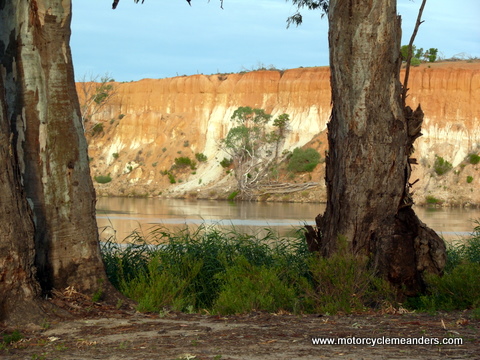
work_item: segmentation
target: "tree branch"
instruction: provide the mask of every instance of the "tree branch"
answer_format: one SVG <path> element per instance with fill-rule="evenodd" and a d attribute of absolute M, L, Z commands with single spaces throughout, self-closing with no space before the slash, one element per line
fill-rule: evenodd
<path fill-rule="evenodd" d="M 117 6 L 120 0 L 113 0 L 112 9 L 116 9 Z M 222 10 L 223 8 L 223 0 L 220 0 L 220 6 Z M 191 0 L 187 0 L 188 3 L 191 7 Z M 137 3 L 141 0 L 134 0 L 135 3 Z M 142 5 L 144 2 L 144 0 L 142 0 Z M 210 2 L 209 0 L 208 2 Z"/>
<path fill-rule="evenodd" d="M 407 86 L 408 84 L 409 74 L 411 65 L 411 61 L 413 54 L 412 50 L 414 41 L 418 31 L 420 25 L 424 22 L 421 19 L 426 2 L 426 0 L 423 0 L 419 10 L 419 12 L 414 30 L 411 37 L 408 48 L 408 53 L 406 61 L 406 69 L 404 81 L 403 85 L 402 98 L 402 106 L 405 107 L 408 88 Z"/>

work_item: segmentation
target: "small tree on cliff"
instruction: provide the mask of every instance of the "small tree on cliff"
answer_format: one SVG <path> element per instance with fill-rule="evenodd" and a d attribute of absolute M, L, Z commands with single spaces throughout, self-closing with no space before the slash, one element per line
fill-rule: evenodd
<path fill-rule="evenodd" d="M 411 50 L 409 45 L 402 45 L 401 49 L 402 60 L 406 61 L 410 50 L 412 52 L 413 56 L 411 60 L 413 64 L 419 64 L 422 59 L 429 62 L 435 62 L 437 58 L 438 50 L 437 48 L 430 48 L 425 51 L 421 48 L 417 49 L 415 45 L 412 45 Z"/>
<path fill-rule="evenodd" d="M 97 76 L 91 76 L 89 79 L 84 75 L 79 84 L 79 96 L 81 116 L 81 122 L 86 132 L 87 122 L 91 121 L 92 117 L 100 111 L 116 94 L 115 80 L 107 73 L 101 77 Z"/>
<path fill-rule="evenodd" d="M 272 116 L 268 114 L 262 109 L 254 109 L 250 107 L 239 107 L 233 114 L 231 118 L 237 125 L 232 127 L 225 138 L 221 142 L 221 147 L 232 159 L 238 187 L 240 194 L 243 198 L 248 198 L 255 187 L 265 176 L 272 164 L 276 164 L 280 147 L 288 128 L 289 116 L 286 114 L 279 115 L 273 122 L 274 131 L 267 132 L 267 125 Z"/>

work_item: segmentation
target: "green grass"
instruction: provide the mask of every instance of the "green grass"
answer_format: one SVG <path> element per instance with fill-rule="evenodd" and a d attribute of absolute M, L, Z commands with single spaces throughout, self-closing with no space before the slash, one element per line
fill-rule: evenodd
<path fill-rule="evenodd" d="M 472 309 L 474 311 L 480 311 L 480 278 L 478 275 L 480 272 L 480 222 L 476 221 L 474 230 L 468 240 L 447 245 L 447 261 L 443 277 L 431 275 L 426 277 L 427 286 L 427 290 L 425 294 L 416 298 L 409 299 L 407 305 L 413 309 L 430 312 Z"/>
<path fill-rule="evenodd" d="M 361 311 L 367 308 L 379 308 L 384 303 L 394 304 L 395 300 L 395 292 L 389 283 L 375 276 L 374 271 L 368 267 L 368 257 L 351 254 L 345 239 L 339 238 L 339 251 L 327 259 L 318 255 L 310 259 L 309 266 L 313 281 L 309 286 L 307 293 L 307 298 L 310 303 L 314 312 L 335 314 L 336 313 L 349 313 Z"/>
<path fill-rule="evenodd" d="M 1 335 L 0 340 L 1 338 L 0 345 L 0 350 L 4 350 L 7 349 L 8 345 L 20 341 L 24 336 L 17 330 L 12 331 L 14 332 L 8 333 L 0 334 Z"/>
<path fill-rule="evenodd" d="M 431 195 L 427 195 L 425 198 L 426 203 L 429 204 L 442 204 L 443 202 L 443 200 L 437 198 Z"/>
<path fill-rule="evenodd" d="M 337 266 L 342 254 L 325 262 L 308 252 L 302 229 L 296 231 L 294 237 L 282 238 L 268 228 L 265 235 L 254 235 L 242 234 L 235 230 L 223 231 L 213 227 L 201 226 L 194 230 L 187 228 L 174 232 L 170 232 L 160 227 L 152 228 L 146 235 L 136 231 L 127 239 L 129 245 L 120 245 L 113 241 L 107 241 L 103 246 L 102 251 L 109 279 L 123 293 L 137 302 L 139 311 L 160 312 L 169 309 L 180 311 L 204 311 L 221 314 L 243 313 L 255 310 L 273 312 L 284 310 L 292 313 L 327 311 L 331 313 L 357 311 L 372 303 L 369 292 L 379 293 L 376 289 L 378 283 L 373 281 L 373 273 L 368 272 L 360 286 L 352 285 L 336 296 L 315 297 L 317 288 L 342 268 Z M 363 268 L 359 273 L 355 256 L 349 254 L 344 267 L 348 268 L 338 279 L 341 283 L 355 284 L 363 273 Z M 344 303 L 356 298 L 354 305 L 335 307 L 342 295 L 347 298 Z M 336 287 L 326 281 L 326 288 Z"/>
<path fill-rule="evenodd" d="M 135 231 L 126 239 L 127 245 L 119 245 L 114 238 L 102 245 L 102 252 L 108 276 L 113 285 L 128 297 L 137 302 L 138 311 L 163 313 L 170 310 L 188 312 L 206 312 L 212 314 L 233 314 L 254 311 L 333 314 L 337 313 L 348 314 L 395 304 L 395 290 L 385 281 L 378 278 L 370 267 L 368 258 L 352 254 L 345 240 L 339 239 L 339 251 L 328 259 L 308 252 L 302 229 L 298 229 L 290 238 L 282 238 L 272 230 L 266 229 L 261 233 L 252 235 L 240 233 L 236 230 L 221 230 L 213 226 L 209 227 L 203 225 L 195 229 L 187 228 L 171 232 L 161 227 L 154 227 L 146 233 Z M 444 277 L 427 276 L 427 291 L 420 297 L 409 299 L 406 304 L 409 308 L 429 312 L 442 310 L 467 309 L 480 309 L 480 222 L 468 241 L 448 246 Z"/>
<path fill-rule="evenodd" d="M 232 201 L 238 196 L 239 192 L 239 191 L 236 190 L 232 192 L 228 195 L 227 200 Z"/>
<path fill-rule="evenodd" d="M 195 230 L 187 228 L 174 233 L 169 232 L 162 228 L 154 228 L 144 237 L 136 231 L 128 240 L 133 240 L 131 244 L 123 248 L 113 242 L 107 242 L 103 250 L 108 276 L 112 279 L 112 283 L 128 296 L 140 303 L 146 308 L 153 308 L 144 305 L 148 293 L 156 292 L 156 288 L 165 286 L 172 295 L 154 305 L 159 312 L 164 306 L 180 310 L 192 305 L 196 309 L 211 309 L 220 292 L 222 281 L 220 274 L 225 274 L 228 268 L 235 266 L 241 257 L 254 266 L 265 266 L 272 267 L 281 263 L 297 269 L 302 264 L 297 261 L 304 258 L 298 253 L 307 253 L 306 247 L 300 242 L 287 243 L 280 240 L 272 231 L 259 239 L 252 235 L 240 234 L 235 231 L 223 231 L 202 226 Z M 150 247 L 146 242 L 159 245 Z M 186 283 L 177 279 L 186 279 Z"/>
<path fill-rule="evenodd" d="M 221 284 L 218 296 L 213 305 L 213 312 L 221 314 L 247 313 L 253 310 L 260 310 L 270 312 L 277 312 L 281 310 L 292 312 L 296 312 L 297 292 L 294 281 L 285 281 L 284 277 L 288 278 L 287 270 L 278 266 L 258 265 L 254 265 L 243 257 L 238 257 L 231 266 L 227 267 L 225 272 L 218 273 L 215 277 Z"/>

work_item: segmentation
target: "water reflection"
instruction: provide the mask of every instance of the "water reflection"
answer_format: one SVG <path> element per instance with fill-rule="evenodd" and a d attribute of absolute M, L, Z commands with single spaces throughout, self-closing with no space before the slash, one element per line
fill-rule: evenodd
<path fill-rule="evenodd" d="M 135 228 L 140 228 L 146 231 L 154 225 L 161 225 L 172 230 L 182 228 L 186 226 L 197 226 L 202 224 L 215 225 L 226 228 L 235 227 L 239 232 L 257 233 L 264 228 L 271 227 L 283 235 L 307 223 L 311 223 L 316 214 L 323 212 L 325 207 L 323 204 L 264 203 L 250 202 L 239 202 L 167 199 L 101 198 L 97 204 L 97 220 L 100 228 L 111 226 L 116 230 L 118 240 L 122 239 L 131 233 Z M 107 230 L 106 234 L 112 234 Z"/>
<path fill-rule="evenodd" d="M 284 235 L 305 224 L 313 224 L 314 217 L 325 210 L 325 204 L 236 202 L 199 200 L 159 199 L 147 198 L 99 198 L 97 205 L 97 219 L 100 230 L 107 227 L 103 235 L 104 238 L 112 234 L 111 228 L 115 229 L 118 240 L 124 239 L 135 229 L 141 229 L 145 231 L 155 225 L 161 225 L 171 230 L 204 224 L 228 228 L 233 226 L 242 232 L 257 233 L 263 229 L 270 227 Z M 417 207 L 415 210 L 422 221 L 446 238 L 452 239 L 467 235 L 472 231 L 473 227 L 472 219 L 480 219 L 480 209 L 421 208 Z"/>

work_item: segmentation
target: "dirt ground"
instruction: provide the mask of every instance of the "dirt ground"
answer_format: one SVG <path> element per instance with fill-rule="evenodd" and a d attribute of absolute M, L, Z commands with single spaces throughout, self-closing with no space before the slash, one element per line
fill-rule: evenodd
<path fill-rule="evenodd" d="M 130 310 L 119 310 L 114 307 L 99 303 L 94 303 L 77 293 L 70 296 L 56 297 L 50 301 L 63 312 L 62 316 L 20 329 L 24 339 L 0 349 L 0 359 L 63 359 L 67 360 L 100 359 L 180 359 L 184 360 L 203 359 L 227 360 L 240 359 L 346 359 L 480 359 L 480 319 L 474 319 L 470 312 L 456 312 L 433 315 L 393 311 L 338 316 L 275 314 L 257 312 L 243 315 L 221 316 L 166 312 L 162 314 L 143 314 Z M 392 338 L 401 338 L 406 342 L 418 337 L 423 344 L 416 345 L 379 345 L 361 344 L 356 342 L 377 340 L 396 341 Z M 343 345 L 314 345 L 312 339 L 337 339 L 344 338 L 357 344 Z M 457 341 L 462 340 L 463 345 L 426 345 L 427 341 Z M 14 329 L 0 328 L 0 333 L 8 333 Z"/>

